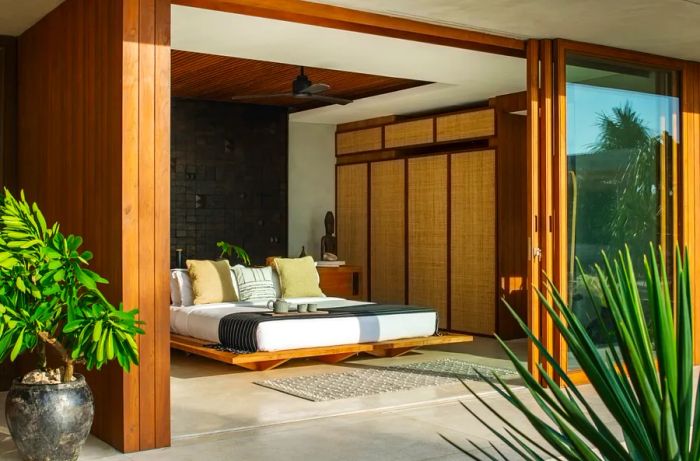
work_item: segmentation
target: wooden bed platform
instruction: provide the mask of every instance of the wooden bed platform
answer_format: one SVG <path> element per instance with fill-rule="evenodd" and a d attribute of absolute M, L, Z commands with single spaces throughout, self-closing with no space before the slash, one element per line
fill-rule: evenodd
<path fill-rule="evenodd" d="M 292 359 L 299 358 L 314 358 L 325 363 L 334 364 L 345 360 L 360 353 L 366 353 L 380 357 L 394 357 L 402 355 L 418 347 L 436 345 L 471 342 L 474 337 L 469 335 L 448 333 L 443 333 L 439 336 L 421 337 L 379 342 L 322 347 L 286 350 L 271 352 L 259 352 L 247 354 L 239 354 L 217 350 L 204 346 L 210 342 L 190 337 L 173 334 L 170 335 L 170 343 L 172 348 L 230 364 L 236 365 L 254 371 L 263 371 L 272 369 Z"/>

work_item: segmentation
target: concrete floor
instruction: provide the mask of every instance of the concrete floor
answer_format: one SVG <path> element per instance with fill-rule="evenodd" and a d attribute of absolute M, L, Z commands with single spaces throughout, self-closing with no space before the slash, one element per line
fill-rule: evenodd
<path fill-rule="evenodd" d="M 276 370 L 261 373 L 239 372 L 235 368 L 207 360 L 175 354 L 172 361 L 173 444 L 171 448 L 128 455 L 123 455 L 96 439 L 90 438 L 83 451 L 81 460 L 103 459 L 117 461 L 232 459 L 251 460 L 385 460 L 417 461 L 467 459 L 464 455 L 440 438 L 440 433 L 466 446 L 468 440 L 484 447 L 499 440 L 460 406 L 460 400 L 486 416 L 485 410 L 460 384 L 440 386 L 332 402 L 311 402 L 251 384 L 254 380 L 342 370 L 349 367 L 406 363 L 450 357 L 502 367 L 509 365 L 493 340 L 479 339 L 471 344 L 427 349 L 401 358 L 389 359 L 361 358 L 340 366 L 329 366 L 310 361 L 300 361 Z M 511 420 L 527 422 L 484 383 L 474 382 L 473 388 L 490 401 Z M 3 423 L 0 419 L 0 460 L 18 460 L 14 446 Z M 523 341 L 517 341 L 512 345 L 523 354 L 527 348 Z"/>
<path fill-rule="evenodd" d="M 449 357 L 469 362 L 504 368 L 514 368 L 495 340 L 488 338 L 476 338 L 473 342 L 420 349 L 404 356 L 395 358 L 374 358 L 366 355 L 335 365 L 328 365 L 312 360 L 295 360 L 279 368 L 265 372 L 252 372 L 196 356 L 188 356 L 173 350 L 171 366 L 172 433 L 174 440 L 226 431 L 248 429 L 283 423 L 387 409 L 395 409 L 428 402 L 452 400 L 468 393 L 460 383 L 325 402 L 313 402 L 256 385 L 254 381 L 306 375 L 344 372 L 359 367 L 378 367 L 434 360 Z M 525 340 L 510 341 L 510 347 L 526 360 L 527 344 Z M 487 383 L 473 381 L 473 389 L 478 392 L 486 392 L 492 390 Z"/>

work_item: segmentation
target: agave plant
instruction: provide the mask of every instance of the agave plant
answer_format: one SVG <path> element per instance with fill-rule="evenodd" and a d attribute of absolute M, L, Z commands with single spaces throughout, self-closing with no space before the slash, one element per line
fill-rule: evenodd
<path fill-rule="evenodd" d="M 541 385 L 502 340 L 498 340 L 517 369 L 531 395 L 544 416 L 539 416 L 498 376 L 489 381 L 495 390 L 521 412 L 547 443 L 538 443 L 512 422 L 498 415 L 494 408 L 472 391 L 476 398 L 500 419 L 505 427 L 499 428 L 488 424 L 474 411 L 465 406 L 470 413 L 489 428 L 499 439 L 525 460 L 540 460 L 558 457 L 565 460 L 664 461 L 697 461 L 700 457 L 700 385 L 693 392 L 693 334 L 688 257 L 676 250 L 675 304 L 672 297 L 662 252 L 658 261 L 652 248 L 644 262 L 651 326 L 649 330 L 630 254 L 628 248 L 611 261 L 603 252 L 603 266 L 595 267 L 606 305 L 614 319 L 612 337 L 605 348 L 599 349 L 551 281 L 547 281 L 553 304 L 538 290 L 541 301 L 602 402 L 614 419 L 622 434 L 622 441 L 615 436 L 609 424 L 603 421 L 561 366 L 520 318 L 520 324 L 543 358 L 561 378 L 565 388 L 561 389 L 546 372 L 542 364 L 536 365 L 547 386 Z M 495 457 L 473 444 L 486 459 L 510 459 Z M 473 459 L 480 459 L 451 442 Z M 597 312 L 602 309 L 591 296 Z"/>

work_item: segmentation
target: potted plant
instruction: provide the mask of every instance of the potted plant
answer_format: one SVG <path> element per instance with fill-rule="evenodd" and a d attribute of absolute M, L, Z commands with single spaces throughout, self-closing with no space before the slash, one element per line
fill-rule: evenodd
<path fill-rule="evenodd" d="M 80 250 L 82 239 L 73 235 L 63 236 L 57 223 L 49 227 L 37 205 L 28 203 L 22 193 L 19 201 L 6 189 L 0 203 L 0 361 L 13 360 L 26 353 L 33 352 L 38 358 L 37 369 L 21 378 L 14 380 L 6 399 L 6 419 L 12 437 L 22 457 L 27 460 L 60 461 L 77 459 L 80 449 L 89 435 L 94 413 L 92 394 L 83 376 L 75 373 L 75 365 L 82 364 L 88 369 L 99 369 L 114 358 L 127 372 L 132 364 L 138 364 L 138 352 L 135 336 L 142 333 L 136 310 L 126 311 L 112 305 L 99 290 L 98 284 L 108 282 L 86 267 L 93 256 L 90 252 Z M 47 359 L 47 349 L 54 350 L 61 363 L 60 369 L 50 369 Z"/>
<path fill-rule="evenodd" d="M 227 259 L 230 261 L 231 257 L 235 254 L 237 260 L 243 263 L 244 265 L 248 266 L 252 263 L 248 254 L 242 247 L 223 241 L 217 242 L 217 247 L 221 249 L 220 259 Z"/>
<path fill-rule="evenodd" d="M 498 393 L 523 414 L 545 443 L 529 436 L 521 425 L 500 415 L 494 406 L 469 389 L 474 395 L 502 424 L 487 423 L 482 412 L 466 409 L 523 460 L 559 459 L 595 461 L 600 460 L 698 461 L 700 453 L 700 383 L 694 383 L 693 357 L 694 337 L 691 297 L 691 279 L 687 251 L 683 256 L 677 249 L 675 264 L 676 279 L 670 284 L 662 250 L 657 258 L 653 248 L 644 260 L 644 275 L 648 301 L 643 301 L 628 248 L 611 261 L 603 252 L 603 266 L 596 265 L 596 279 L 603 296 L 602 300 L 594 294 L 598 291 L 591 278 L 581 278 L 599 316 L 603 310 L 609 310 L 613 319 L 606 345 L 598 345 L 549 279 L 548 286 L 553 303 L 538 291 L 542 304 L 567 343 L 607 412 L 603 412 L 586 397 L 561 365 L 512 309 L 521 326 L 547 363 L 561 379 L 565 389 L 561 389 L 547 373 L 542 362 L 536 365 L 546 384 L 539 382 L 500 338 L 501 345 L 518 371 L 536 405 L 528 405 L 499 377 L 488 381 Z M 449 441 L 472 459 L 508 460 L 501 452 L 499 458 L 474 444 L 477 453 L 466 450 Z M 612 427 L 608 415 L 619 428 Z"/>

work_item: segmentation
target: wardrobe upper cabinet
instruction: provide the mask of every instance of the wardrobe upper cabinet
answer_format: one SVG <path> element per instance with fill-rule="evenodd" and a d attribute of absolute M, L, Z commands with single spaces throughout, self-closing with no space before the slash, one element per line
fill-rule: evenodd
<path fill-rule="evenodd" d="M 368 152 L 380 150 L 383 148 L 382 137 L 382 127 L 373 127 L 354 131 L 340 132 L 336 134 L 336 155 L 343 155 Z"/>
<path fill-rule="evenodd" d="M 450 247 L 451 307 L 451 329 L 489 335 L 496 331 L 496 261 L 497 257 L 496 242 L 496 173 L 495 150 L 476 151 L 451 155 L 450 181 L 451 211 L 450 231 L 451 239 Z"/>
<path fill-rule="evenodd" d="M 443 142 L 486 137 L 495 135 L 495 111 L 492 109 L 479 110 L 460 113 L 437 116 L 435 121 L 436 129 L 436 142 Z"/>
<path fill-rule="evenodd" d="M 447 263 L 448 241 L 448 155 L 437 155 L 426 157 L 408 159 L 408 179 L 407 183 L 408 213 L 408 272 L 409 276 L 408 297 L 409 304 L 426 306 L 436 308 L 440 317 L 439 328 L 448 328 L 448 296 L 447 292 L 448 280 Z"/>
<path fill-rule="evenodd" d="M 405 182 L 406 176 L 405 159 L 375 162 L 371 164 L 370 185 L 371 194 L 370 219 L 370 263 L 371 271 L 370 284 L 371 300 L 375 302 L 397 304 L 404 304 L 406 300 L 406 225 L 406 193 Z"/>
<path fill-rule="evenodd" d="M 367 299 L 368 245 L 368 202 L 369 198 L 368 179 L 368 164 L 354 164 L 352 165 L 336 166 L 336 203 L 338 256 L 348 264 L 362 267 L 361 295 L 363 299 Z"/>

